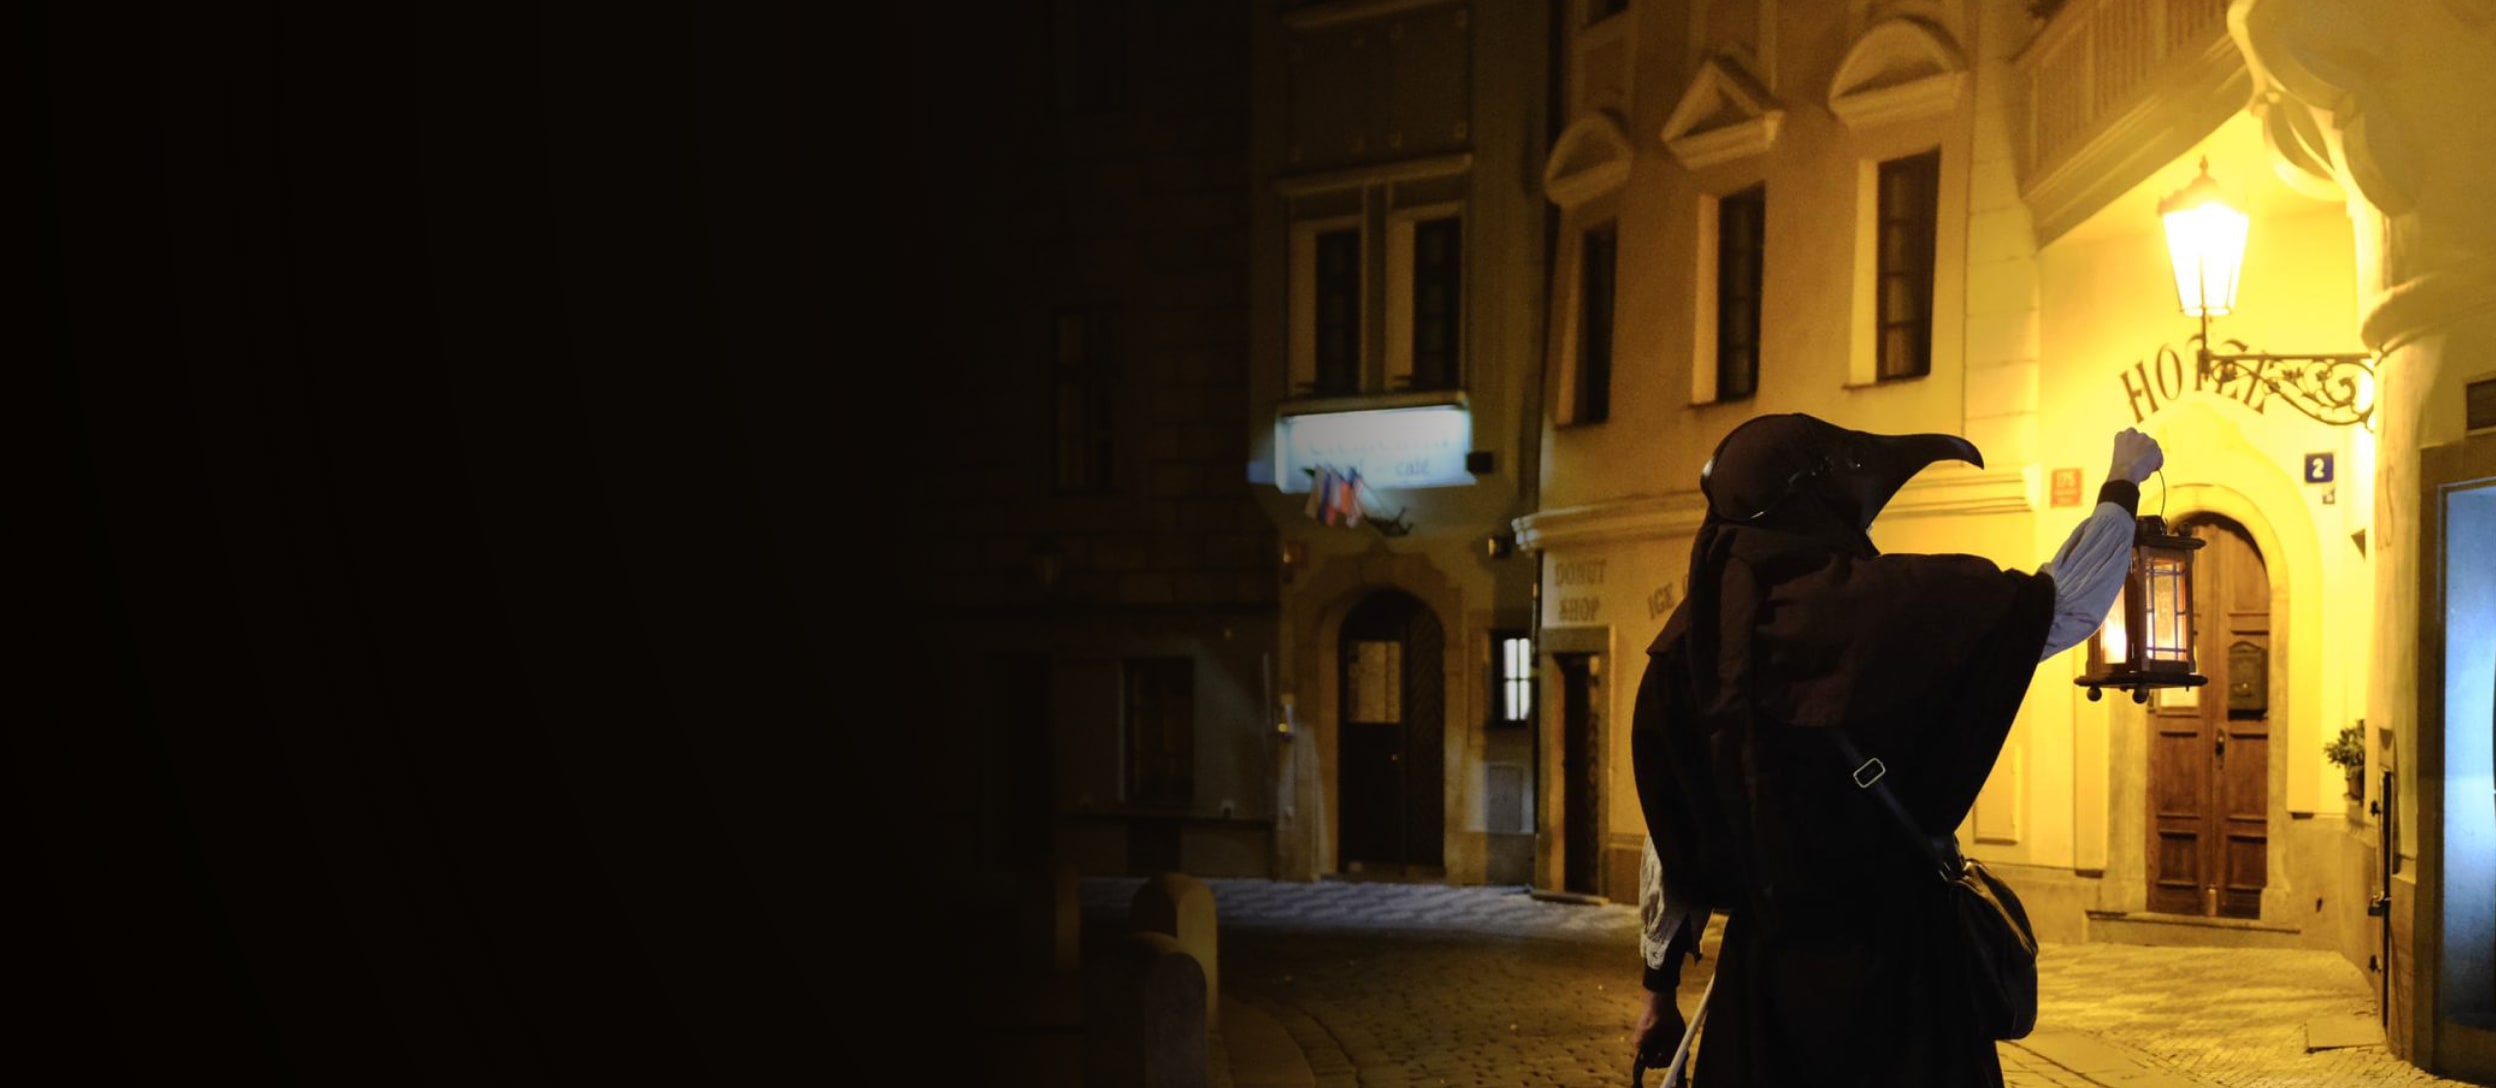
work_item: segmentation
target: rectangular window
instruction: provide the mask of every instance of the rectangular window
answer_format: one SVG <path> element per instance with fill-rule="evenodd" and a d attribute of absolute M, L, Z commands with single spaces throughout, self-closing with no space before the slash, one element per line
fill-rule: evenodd
<path fill-rule="evenodd" d="M 1109 318 L 1105 311 L 1087 308 L 1061 311 L 1056 319 L 1052 352 L 1054 484 L 1059 492 L 1103 492 L 1111 489 L 1114 448 L 1112 412 L 1117 385 L 1109 345 Z"/>
<path fill-rule="evenodd" d="M 1746 399 L 1757 391 L 1764 260 L 1765 190 L 1762 184 L 1722 198 L 1718 204 L 1717 263 L 1716 401 Z"/>
<path fill-rule="evenodd" d="M 1360 230 L 1355 228 L 1330 230 L 1315 236 L 1315 394 L 1321 396 L 1346 396 L 1360 392 L 1362 282 Z"/>
<path fill-rule="evenodd" d="M 1877 180 L 1878 213 L 1875 228 L 1877 290 L 1875 318 L 1877 377 L 1882 380 L 1918 377 L 1930 373 L 1932 312 L 1937 219 L 1939 151 L 1880 163 Z"/>
<path fill-rule="evenodd" d="M 2474 431 L 2496 427 L 2496 377 L 2468 383 L 2465 387 L 2465 425 L 2467 430 Z"/>
<path fill-rule="evenodd" d="M 1438 391 L 1460 389 L 1462 344 L 1461 223 L 1459 203 L 1399 208 L 1388 214 L 1385 241 L 1384 372 L 1387 392 Z"/>
<path fill-rule="evenodd" d="M 1492 725 L 1523 726 L 1531 724 L 1535 717 L 1534 678 L 1534 655 L 1531 639 L 1525 633 L 1516 631 L 1496 631 L 1492 633 L 1493 655 L 1491 706 L 1493 710 Z"/>
<path fill-rule="evenodd" d="M 1124 106 L 1127 69 L 1124 0 L 1057 0 L 1053 20 L 1055 55 L 1055 99 L 1061 114 L 1090 115 L 1116 111 Z"/>
<path fill-rule="evenodd" d="M 1127 759 L 1127 802 L 1137 807 L 1186 808 L 1193 799 L 1194 661 L 1187 657 L 1172 658 L 1130 658 L 1124 662 L 1124 710 Z"/>
<path fill-rule="evenodd" d="M 1607 223 L 1582 235 L 1576 375 L 1571 423 L 1600 423 L 1608 418 L 1609 380 L 1611 371 L 1617 242 L 1615 224 Z"/>
<path fill-rule="evenodd" d="M 1411 388 L 1418 390 L 1450 390 L 1458 387 L 1458 364 L 1461 329 L 1461 221 L 1453 216 L 1420 221 L 1413 226 L 1412 261 Z"/>

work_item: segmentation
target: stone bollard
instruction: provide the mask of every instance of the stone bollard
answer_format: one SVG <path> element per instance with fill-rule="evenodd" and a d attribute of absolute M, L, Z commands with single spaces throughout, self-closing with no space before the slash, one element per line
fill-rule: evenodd
<path fill-rule="evenodd" d="M 1199 880 L 1181 873 L 1169 872 L 1156 875 L 1141 886 L 1131 901 L 1131 927 L 1137 930 L 1160 933 L 1173 937 L 1180 947 L 1197 960 L 1204 974 L 1206 993 L 1206 1021 L 1208 1028 L 1218 1028 L 1218 1009 L 1220 1000 L 1216 905 L 1210 889 Z"/>
<path fill-rule="evenodd" d="M 1085 1088 L 1206 1088 L 1210 1074 L 1208 1036 L 1203 1008 L 1210 1002 L 1199 963 L 1166 934 L 1135 931 L 1116 941 L 1085 969 L 1084 1064 Z"/>

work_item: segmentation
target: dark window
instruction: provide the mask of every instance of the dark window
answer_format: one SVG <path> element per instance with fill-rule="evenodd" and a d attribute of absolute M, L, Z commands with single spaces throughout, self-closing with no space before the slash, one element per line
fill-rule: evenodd
<path fill-rule="evenodd" d="M 1747 399 L 1757 391 L 1762 290 L 1764 278 L 1764 186 L 1756 186 L 1723 198 L 1719 204 L 1718 243 L 1718 299 L 1716 349 L 1717 401 Z"/>
<path fill-rule="evenodd" d="M 1935 151 L 1882 163 L 1878 174 L 1877 275 L 1876 323 L 1878 379 L 1884 380 L 1923 376 L 1930 372 L 1939 153 Z"/>
<path fill-rule="evenodd" d="M 1493 655 L 1490 704 L 1493 710 L 1491 721 L 1493 725 L 1522 726 L 1531 724 L 1535 718 L 1534 651 L 1530 637 L 1523 631 L 1508 630 L 1492 632 Z"/>
<path fill-rule="evenodd" d="M 2496 379 L 2484 379 L 2466 384 L 2465 389 L 2465 414 L 2466 428 L 2473 431 L 2487 428 L 2496 427 Z"/>
<path fill-rule="evenodd" d="M 1056 97 L 1059 112 L 1075 115 L 1097 114 L 1115 111 L 1124 107 L 1127 71 L 1124 0 L 1057 0 L 1055 9 Z"/>
<path fill-rule="evenodd" d="M 1056 488 L 1062 492 L 1100 492 L 1112 488 L 1114 392 L 1117 386 L 1109 344 L 1109 318 L 1098 308 L 1060 311 L 1054 329 L 1052 380 L 1054 387 L 1054 467 Z"/>
<path fill-rule="evenodd" d="M 1461 331 L 1461 220 L 1451 217 L 1418 222 L 1414 229 L 1412 281 L 1412 387 L 1421 390 L 1447 390 L 1459 387 L 1458 362 Z"/>
<path fill-rule="evenodd" d="M 1617 241 L 1614 224 L 1607 223 L 1584 233 L 1582 241 L 1582 266 L 1576 390 L 1572 423 L 1598 423 L 1608 418 L 1609 380 L 1611 370 Z"/>
<path fill-rule="evenodd" d="M 1193 660 L 1182 658 L 1133 658 L 1124 662 L 1124 708 L 1127 745 L 1127 800 L 1134 806 L 1184 808 L 1191 802 L 1193 785 Z"/>
<path fill-rule="evenodd" d="M 1316 238 L 1315 331 L 1316 395 L 1341 396 L 1359 393 L 1361 292 L 1361 232 L 1350 228 L 1323 232 Z"/>

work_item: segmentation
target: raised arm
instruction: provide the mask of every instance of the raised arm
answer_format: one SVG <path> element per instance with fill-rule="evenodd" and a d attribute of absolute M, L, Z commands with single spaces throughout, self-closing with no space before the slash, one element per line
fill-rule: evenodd
<path fill-rule="evenodd" d="M 2120 593 L 2130 563 L 2140 483 L 2163 464 L 2163 452 L 2153 438 L 2129 427 L 2116 436 L 2109 474 L 2091 513 L 2078 524 L 2054 557 L 2038 569 L 2053 579 L 2056 593 L 2054 612 L 2040 661 L 2082 643 L 2101 625 Z"/>

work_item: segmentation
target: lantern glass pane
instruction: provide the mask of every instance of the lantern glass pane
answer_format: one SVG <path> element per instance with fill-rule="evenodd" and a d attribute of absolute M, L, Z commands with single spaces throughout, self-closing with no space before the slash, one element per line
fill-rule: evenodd
<path fill-rule="evenodd" d="M 2131 594 L 2131 584 L 2128 578 L 2126 586 L 2108 617 L 2099 630 L 2099 649 L 2103 663 L 2108 666 L 2124 666 L 2130 659 L 2126 618 L 2128 614 Z"/>
<path fill-rule="evenodd" d="M 2222 316 L 2232 311 L 2248 234 L 2249 217 L 2223 203 L 2213 201 L 2166 213 L 2163 218 L 2181 308 L 2186 316 Z"/>
<path fill-rule="evenodd" d="M 2149 628 L 2143 649 L 2145 663 L 2153 662 L 2182 664 L 2190 661 L 2190 604 L 2182 557 L 2174 555 L 2153 555 L 2148 557 L 2147 581 L 2149 597 Z"/>

